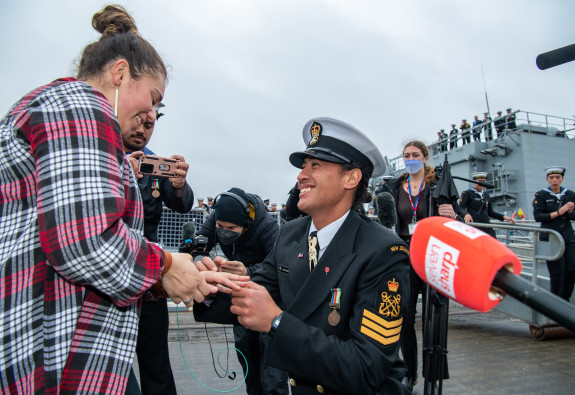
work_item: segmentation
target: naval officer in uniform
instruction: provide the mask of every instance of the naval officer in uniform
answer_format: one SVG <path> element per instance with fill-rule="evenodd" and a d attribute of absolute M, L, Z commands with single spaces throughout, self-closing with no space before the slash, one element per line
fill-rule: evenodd
<path fill-rule="evenodd" d="M 561 234 L 565 243 L 565 251 L 563 256 L 555 261 L 547 261 L 550 278 L 550 287 L 551 292 L 569 301 L 573 292 L 575 283 L 575 234 L 571 223 L 575 218 L 575 192 L 561 186 L 565 172 L 565 168 L 560 166 L 552 166 L 545 169 L 549 186 L 545 189 L 538 191 L 533 202 L 533 208 L 534 218 L 537 222 L 541 222 L 541 227 L 554 230 Z M 543 233 L 540 237 L 546 237 Z"/>
<path fill-rule="evenodd" d="M 401 382 L 405 372 L 405 365 L 398 356 L 400 332 L 408 303 L 409 287 L 409 252 L 405 243 L 392 232 L 357 212 L 358 207 L 372 199 L 367 187 L 369 178 L 383 175 L 385 168 L 383 157 L 372 141 L 355 127 L 331 118 L 315 118 L 304 124 L 303 135 L 307 150 L 290 155 L 290 163 L 301 170 L 297 178 L 300 192 L 298 208 L 308 215 L 285 224 L 272 251 L 242 290 L 232 293 L 231 308 L 225 294 L 218 294 L 209 307 L 204 303 L 194 306 L 196 320 L 232 323 L 235 319 L 247 328 L 271 335 L 265 363 L 289 372 L 292 394 L 334 393 L 355 394 L 395 394 L 410 393 Z M 213 261 L 206 257 L 200 262 L 204 270 L 215 270 L 223 259 L 218 257 Z"/>
<path fill-rule="evenodd" d="M 468 213 L 464 218 L 466 223 L 472 222 L 479 223 L 490 223 L 490 218 L 516 223 L 512 218 L 496 212 L 492 209 L 492 202 L 483 185 L 476 183 L 475 182 L 473 188 L 462 192 L 459 202 L 460 208 Z M 474 172 L 472 175 L 472 179 L 479 182 L 485 182 L 487 177 L 487 172 Z M 495 232 L 493 228 L 482 228 L 480 229 L 493 237 L 496 237 Z"/>

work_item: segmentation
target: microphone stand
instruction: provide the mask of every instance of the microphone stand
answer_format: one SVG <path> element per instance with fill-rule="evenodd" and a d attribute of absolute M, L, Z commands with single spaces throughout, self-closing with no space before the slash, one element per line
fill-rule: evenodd
<path fill-rule="evenodd" d="M 424 395 L 438 394 L 442 394 L 442 383 L 446 370 L 447 361 L 446 357 L 447 353 L 447 340 L 449 299 L 439 293 L 429 285 L 425 285 L 425 293 L 423 311 L 423 353 L 424 357 L 423 361 Z M 434 205 L 433 192 L 437 185 L 433 184 L 430 186 L 429 217 L 434 215 Z"/>

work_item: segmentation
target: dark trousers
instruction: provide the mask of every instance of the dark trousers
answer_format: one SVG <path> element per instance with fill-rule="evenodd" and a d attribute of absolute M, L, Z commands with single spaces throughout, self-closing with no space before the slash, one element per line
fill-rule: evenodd
<path fill-rule="evenodd" d="M 415 319 L 417 302 L 419 293 L 422 293 L 423 299 L 423 305 L 425 305 L 425 293 L 424 288 L 425 284 L 410 266 L 410 274 L 409 278 L 410 282 L 409 308 L 404 320 L 402 327 L 400 339 L 401 339 L 401 351 L 408 370 L 406 376 L 410 377 L 417 378 L 418 362 L 418 353 L 417 338 L 415 328 Z"/>
<path fill-rule="evenodd" d="M 496 238 L 496 234 L 495 229 L 491 228 L 480 228 L 478 229 L 490 235 L 494 238 Z"/>
<path fill-rule="evenodd" d="M 569 301 L 573 292 L 575 284 L 575 241 L 566 242 L 564 255 L 558 260 L 554 261 L 546 261 L 550 276 L 550 291 L 562 298 Z"/>
<path fill-rule="evenodd" d="M 153 301 L 143 301 L 140 317 L 136 350 L 140 374 L 140 382 L 143 395 L 152 394 L 160 394 L 164 395 L 177 393 L 169 357 L 168 339 L 169 319 L 167 304 L 167 299 L 161 299 Z"/>
<path fill-rule="evenodd" d="M 247 370 L 248 374 L 245 382 L 248 395 L 289 394 L 287 372 L 265 365 L 263 357 L 270 339 L 269 336 L 259 338 L 261 333 L 249 330 L 240 325 L 234 325 L 233 328 L 236 348 L 240 351 L 236 354 L 244 372 Z"/>
<path fill-rule="evenodd" d="M 415 319 L 418 294 L 422 293 L 422 309 L 424 309 L 427 301 L 426 294 L 426 288 L 427 286 L 410 265 L 410 283 L 409 308 L 403 323 L 400 337 L 402 354 L 408 370 L 406 376 L 409 377 L 417 378 L 418 362 L 418 353 L 417 338 L 415 328 Z M 445 359 L 443 371 L 443 378 L 448 379 L 447 359 Z M 422 321 L 425 322 L 425 317 L 422 313 Z M 422 337 L 425 338 L 425 333 Z"/>

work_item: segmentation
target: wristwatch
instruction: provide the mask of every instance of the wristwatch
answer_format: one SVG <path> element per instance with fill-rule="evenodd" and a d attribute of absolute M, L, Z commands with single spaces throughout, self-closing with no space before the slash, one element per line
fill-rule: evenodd
<path fill-rule="evenodd" d="M 284 313 L 283 310 L 281 313 L 272 320 L 270 331 L 269 330 L 268 334 L 273 337 L 280 323 Z"/>

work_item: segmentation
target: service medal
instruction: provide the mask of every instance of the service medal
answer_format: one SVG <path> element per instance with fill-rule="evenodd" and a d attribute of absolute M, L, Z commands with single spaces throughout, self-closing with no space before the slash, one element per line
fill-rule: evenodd
<path fill-rule="evenodd" d="M 342 292 L 340 288 L 331 289 L 332 295 L 331 301 L 329 307 L 333 309 L 328 316 L 328 323 L 332 326 L 336 326 L 340 323 L 341 317 L 337 310 L 340 308 L 340 301 Z"/>
<path fill-rule="evenodd" d="M 152 194 L 153 197 L 156 198 L 160 197 L 160 193 L 159 188 L 160 188 L 159 181 L 158 179 L 152 179 L 152 184 L 151 188 L 153 189 Z"/>
<path fill-rule="evenodd" d="M 328 316 L 328 323 L 332 326 L 337 326 L 340 322 L 341 317 L 339 313 L 334 309 Z"/>

